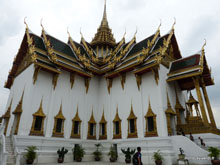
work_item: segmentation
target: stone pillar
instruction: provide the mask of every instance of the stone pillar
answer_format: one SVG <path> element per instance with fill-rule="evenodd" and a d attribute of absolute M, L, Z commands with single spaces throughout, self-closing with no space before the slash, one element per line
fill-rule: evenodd
<path fill-rule="evenodd" d="M 207 125 L 208 125 L 208 121 L 204 105 L 200 89 L 199 78 L 200 77 L 194 77 L 192 78 L 195 86 L 198 99 L 199 103 L 202 116 L 204 124 Z"/>
<path fill-rule="evenodd" d="M 207 92 L 205 84 L 203 78 L 202 80 L 202 89 L 206 104 L 209 116 L 212 127 L 216 128 L 216 125 L 213 114 L 210 103 Z"/>

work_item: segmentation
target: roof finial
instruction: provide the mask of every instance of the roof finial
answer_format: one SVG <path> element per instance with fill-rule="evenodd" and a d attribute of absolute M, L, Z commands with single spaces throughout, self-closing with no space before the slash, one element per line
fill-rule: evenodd
<path fill-rule="evenodd" d="M 26 20 L 27 16 L 25 16 L 24 21 L 25 26 L 26 24 L 26 29 L 28 29 L 28 24 L 27 26 Z"/>
<path fill-rule="evenodd" d="M 126 29 L 125 27 L 125 32 L 123 36 L 124 39 L 126 34 Z"/>
<path fill-rule="evenodd" d="M 176 23 L 176 18 L 174 16 L 174 22 L 172 26 L 172 30 L 174 30 L 174 27 Z"/>
<path fill-rule="evenodd" d="M 68 26 L 67 28 L 67 34 L 69 35 L 69 39 L 71 37 L 68 29 L 70 28 Z"/>
<path fill-rule="evenodd" d="M 204 39 L 205 42 L 202 47 L 202 50 L 204 50 L 204 48 L 206 45 L 206 39 Z"/>
<path fill-rule="evenodd" d="M 83 37 L 83 35 L 81 31 L 81 26 L 80 29 L 80 33 L 82 39 Z"/>
<path fill-rule="evenodd" d="M 43 32 L 44 30 L 44 28 L 42 22 L 43 22 L 43 18 L 42 17 L 40 22 Z"/>
<path fill-rule="evenodd" d="M 104 5 L 103 19 L 102 20 L 101 26 L 107 26 L 108 25 L 107 18 L 106 5 L 106 0 L 105 0 Z"/>

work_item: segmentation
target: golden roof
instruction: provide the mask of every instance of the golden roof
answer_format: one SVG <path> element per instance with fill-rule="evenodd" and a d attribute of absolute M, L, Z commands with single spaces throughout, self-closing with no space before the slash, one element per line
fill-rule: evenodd
<path fill-rule="evenodd" d="M 106 6 L 106 1 L 105 1 L 103 17 L 101 23 L 101 24 L 97 30 L 97 32 L 91 42 L 92 47 L 93 46 L 100 45 L 107 45 L 112 47 L 116 45 L 116 43 L 112 33 L 112 31 L 109 27 L 107 19 Z"/>

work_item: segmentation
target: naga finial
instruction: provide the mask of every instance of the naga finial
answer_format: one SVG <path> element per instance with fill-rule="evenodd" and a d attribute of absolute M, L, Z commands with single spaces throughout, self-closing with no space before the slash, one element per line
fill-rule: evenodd
<path fill-rule="evenodd" d="M 42 30 L 44 30 L 43 23 L 42 25 L 43 19 L 42 17 L 40 23 L 40 24 L 42 28 Z"/>
<path fill-rule="evenodd" d="M 125 31 L 123 37 L 124 39 L 126 34 L 126 29 L 125 27 Z"/>
<path fill-rule="evenodd" d="M 28 24 L 27 26 L 26 20 L 27 16 L 25 16 L 24 21 L 25 26 L 26 24 L 26 29 L 28 29 Z"/>
<path fill-rule="evenodd" d="M 174 22 L 172 26 L 172 30 L 174 30 L 174 27 L 176 23 L 176 18 L 174 16 Z"/>
<path fill-rule="evenodd" d="M 67 33 L 69 36 L 70 39 L 70 34 L 68 29 L 70 28 L 68 26 L 67 29 Z"/>
<path fill-rule="evenodd" d="M 206 45 L 206 39 L 204 39 L 205 42 L 202 47 L 202 50 L 204 50 L 204 48 Z"/>

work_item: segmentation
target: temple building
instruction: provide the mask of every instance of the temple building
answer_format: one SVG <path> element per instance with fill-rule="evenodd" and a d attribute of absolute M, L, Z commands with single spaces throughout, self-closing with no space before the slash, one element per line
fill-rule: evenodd
<path fill-rule="evenodd" d="M 177 161 L 179 148 L 183 148 L 187 157 L 207 157 L 207 151 L 188 138 L 189 133 L 193 134 L 195 138 L 202 136 L 207 146 L 220 146 L 220 132 L 217 128 L 206 88 L 214 84 L 206 58 L 204 44 L 199 52 L 187 57 L 182 57 L 175 35 L 174 24 L 166 35 L 160 34 L 160 24 L 156 32 L 140 41 L 136 41 L 136 33 L 130 41 L 125 41 L 125 35 L 118 42 L 114 37 L 107 20 L 106 4 L 105 3 L 102 21 L 93 39 L 89 43 L 81 34 L 81 42 L 74 41 L 69 32 L 68 43 L 63 42 L 47 33 L 42 25 L 42 35 L 35 35 L 26 24 L 25 33 L 18 52 L 14 60 L 5 85 L 10 91 L 4 115 L 2 116 L 1 135 L 1 162 L 7 162 L 11 161 L 18 164 L 25 162 L 23 155 L 26 147 L 33 145 L 38 147 L 36 163 L 52 163 L 57 161 L 57 150 L 62 147 L 66 147 L 69 151 L 65 158 L 65 162 L 73 162 L 73 156 L 71 151 L 75 144 L 80 144 L 85 148 L 86 154 L 82 161 L 93 161 L 94 144 L 101 143 L 103 155 L 102 160 L 107 162 L 109 159 L 107 154 L 112 144 L 118 152 L 118 162 L 124 162 L 124 155 L 120 150 L 128 147 L 133 148 L 142 146 L 142 161 L 149 164 L 153 164 L 152 157 L 153 152 L 160 150 L 164 155 L 164 164 L 171 165 Z M 14 152 L 4 156 L 4 149 L 5 143 L 11 144 Z M 190 163 L 201 164 L 208 164 L 209 160 L 189 159 Z M 184 132 L 187 136 L 179 136 L 180 132 Z"/>

